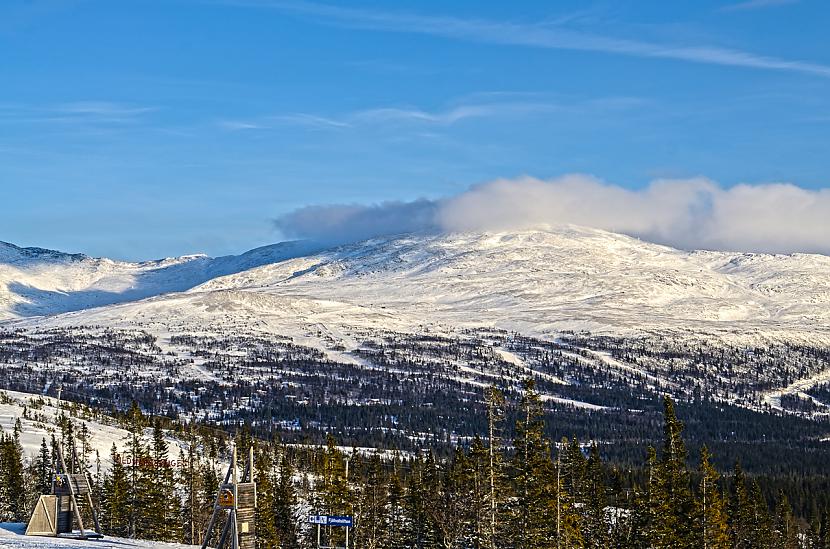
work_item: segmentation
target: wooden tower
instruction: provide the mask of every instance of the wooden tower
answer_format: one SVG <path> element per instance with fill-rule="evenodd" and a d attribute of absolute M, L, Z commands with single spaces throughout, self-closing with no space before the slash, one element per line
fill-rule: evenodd
<path fill-rule="evenodd" d="M 68 468 L 61 449 L 57 447 L 58 458 L 53 475 L 51 494 L 41 495 L 30 517 L 25 534 L 32 536 L 45 536 L 74 535 L 80 539 L 103 538 L 91 494 L 92 490 L 87 476 L 78 463 L 77 453 L 73 443 L 71 468 Z M 94 531 L 86 530 L 83 519 L 81 505 L 88 505 L 94 524 Z"/>
<path fill-rule="evenodd" d="M 218 544 L 216 549 L 256 549 L 255 511 L 256 507 L 256 485 L 254 481 L 254 470 L 253 447 L 250 447 L 243 474 L 239 477 L 237 465 L 237 449 L 233 445 L 232 452 L 232 458 L 223 483 L 219 487 L 214 505 L 214 509 L 202 545 L 202 549 L 206 549 L 216 523 L 224 515 L 224 524 Z"/>

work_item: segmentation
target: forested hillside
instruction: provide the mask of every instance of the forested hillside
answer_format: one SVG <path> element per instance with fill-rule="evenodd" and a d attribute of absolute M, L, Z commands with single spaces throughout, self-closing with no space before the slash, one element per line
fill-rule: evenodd
<path fill-rule="evenodd" d="M 331 436 L 325 445 L 292 444 L 255 436 L 247 426 L 238 426 L 231 435 L 207 426 L 186 425 L 168 418 L 146 416 L 136 404 L 116 418 L 127 434 L 108 456 L 91 456 L 84 467 L 90 476 L 96 506 L 105 532 L 111 535 L 199 544 L 231 443 L 242 449 L 254 444 L 258 490 L 258 530 L 260 547 L 310 547 L 317 533 L 303 522 L 307 514 L 353 515 L 355 519 L 354 547 L 403 548 L 685 547 L 830 548 L 828 525 L 830 481 L 826 475 L 747 475 L 738 462 L 732 469 L 718 471 L 706 446 L 692 460 L 684 440 L 682 414 L 667 396 L 663 403 L 663 425 L 652 432 L 654 444 L 641 446 L 637 467 L 622 467 L 608 460 L 604 445 L 564 438 L 556 443 L 546 436 L 544 405 L 533 381 L 526 380 L 520 398 L 508 400 L 495 388 L 487 389 L 483 429 L 444 458 L 428 450 L 415 453 L 343 448 Z M 35 456 L 22 456 L 18 430 L 3 434 L 0 444 L 1 520 L 25 520 L 36 495 L 48 490 L 48 472 L 57 446 L 85 448 L 87 433 L 82 422 L 67 410 L 57 422 L 58 428 Z M 343 530 L 328 528 L 328 540 L 342 542 Z M 180 452 L 170 451 L 169 435 L 183 443 Z"/>

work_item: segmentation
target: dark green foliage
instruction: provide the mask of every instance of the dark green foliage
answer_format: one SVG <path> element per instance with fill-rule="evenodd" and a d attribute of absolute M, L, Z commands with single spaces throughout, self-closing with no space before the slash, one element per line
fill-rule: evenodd
<path fill-rule="evenodd" d="M 493 414 L 486 426 L 486 438 L 473 436 L 445 459 L 430 452 L 408 456 L 342 450 L 331 436 L 325 446 L 264 443 L 243 428 L 234 440 L 256 445 L 255 479 L 258 485 L 257 528 L 260 548 L 300 548 L 316 546 L 316 529 L 305 524 L 302 511 L 354 516 L 351 546 L 372 549 L 468 549 L 687 548 L 828 549 L 828 517 L 821 491 L 814 494 L 810 515 L 799 515 L 790 504 L 789 493 L 808 493 L 810 484 L 784 484 L 788 489 L 771 494 L 775 481 L 749 476 L 740 468 L 722 478 L 717 471 L 708 448 L 701 449 L 699 465 L 691 468 L 678 409 L 668 397 L 664 401 L 663 437 L 659 452 L 649 447 L 639 468 L 609 467 L 604 460 L 607 446 L 601 443 L 580 444 L 577 438 L 565 439 L 554 449 L 547 432 L 545 404 L 532 381 L 526 383 L 520 400 L 505 415 L 515 419 L 511 440 L 501 443 L 501 414 Z M 121 419 L 128 432 L 122 454 L 115 445 L 95 496 L 105 534 L 200 544 L 218 486 L 217 472 L 228 462 L 232 438 L 224 433 L 146 416 L 135 405 Z M 39 492 L 43 488 L 44 468 L 52 454 L 45 440 L 25 470 L 15 435 L 0 436 L 0 492 L 9 495 L 26 492 L 27 483 Z M 74 427 L 68 419 L 62 421 L 61 446 L 84 445 L 83 427 Z M 187 443 L 174 472 L 166 437 L 168 432 Z M 344 529 L 328 528 L 322 528 L 323 543 L 344 544 Z M 15 496 L 3 500 L 5 516 L 25 517 L 24 505 L 11 509 Z"/>
<path fill-rule="evenodd" d="M 18 437 L 19 433 L 16 429 L 13 435 L 0 434 L 0 521 L 21 521 L 26 519 L 26 501 L 25 480 L 22 453 Z"/>

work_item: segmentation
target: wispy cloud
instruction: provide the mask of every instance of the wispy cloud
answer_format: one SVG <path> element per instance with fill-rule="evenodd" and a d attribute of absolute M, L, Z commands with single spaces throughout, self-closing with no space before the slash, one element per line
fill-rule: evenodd
<path fill-rule="evenodd" d="M 726 5 L 720 8 L 719 11 L 748 11 L 772 7 L 795 4 L 799 2 L 799 0 L 749 0 L 741 2 Z"/>
<path fill-rule="evenodd" d="M 378 126 L 392 124 L 408 124 L 442 126 L 449 126 L 467 119 L 520 116 L 556 111 L 565 108 L 556 102 L 503 102 L 462 104 L 445 109 L 432 111 L 411 107 L 380 107 L 359 110 L 337 116 L 324 116 L 306 113 L 294 113 L 261 117 L 251 120 L 221 121 L 220 126 L 232 130 L 248 130 L 267 129 L 287 124 L 306 126 L 315 129 L 337 129 Z"/>
<path fill-rule="evenodd" d="M 415 33 L 483 43 L 567 50 L 599 52 L 649 58 L 659 58 L 709 64 L 794 72 L 830 77 L 830 65 L 761 55 L 745 51 L 711 45 L 679 45 L 613 37 L 570 29 L 562 22 L 527 24 L 477 19 L 431 16 L 400 12 L 359 9 L 308 2 L 287 2 L 276 0 L 218 0 L 225 4 L 248 7 L 270 8 L 312 18 L 323 23 L 345 27 L 390 32 Z M 776 1 L 772 0 L 750 0 L 746 4 Z"/>
<path fill-rule="evenodd" d="M 810 190 L 790 184 L 775 183 L 726 187 L 706 178 L 656 180 L 645 188 L 636 190 L 608 183 L 588 175 L 575 174 L 544 181 L 530 177 L 498 180 L 473 187 L 457 195 L 438 200 L 424 200 L 366 205 L 326 205 L 303 208 L 280 217 L 275 222 L 278 229 L 288 236 L 309 238 L 330 243 L 345 243 L 378 236 L 411 232 L 510 231 L 549 225 L 572 224 L 601 228 L 687 249 L 698 248 L 745 251 L 830 253 L 830 189 Z"/>
<path fill-rule="evenodd" d="M 142 116 L 159 110 L 154 107 L 138 106 L 106 101 L 80 101 L 53 105 L 31 105 L 21 104 L 0 106 L 0 120 L 13 123 L 68 123 L 113 124 L 119 124 L 137 122 Z"/>

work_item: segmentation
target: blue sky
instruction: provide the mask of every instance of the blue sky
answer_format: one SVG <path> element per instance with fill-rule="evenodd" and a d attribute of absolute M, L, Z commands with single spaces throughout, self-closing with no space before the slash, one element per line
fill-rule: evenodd
<path fill-rule="evenodd" d="M 830 3 L 818 0 L 547 2 L 354 2 L 338 4 L 260 0 L 145 0 L 141 1 L 5 0 L 0 9 L 0 240 L 135 260 L 195 252 L 226 255 L 282 239 L 272 220 L 308 204 L 365 203 L 456 195 L 474 184 L 526 175 L 545 179 L 579 171 L 630 189 L 645 188 L 653 179 L 705 176 L 728 188 L 739 183 L 791 182 L 811 191 L 827 187 L 827 153 L 830 149 L 830 41 L 825 37 Z"/>

